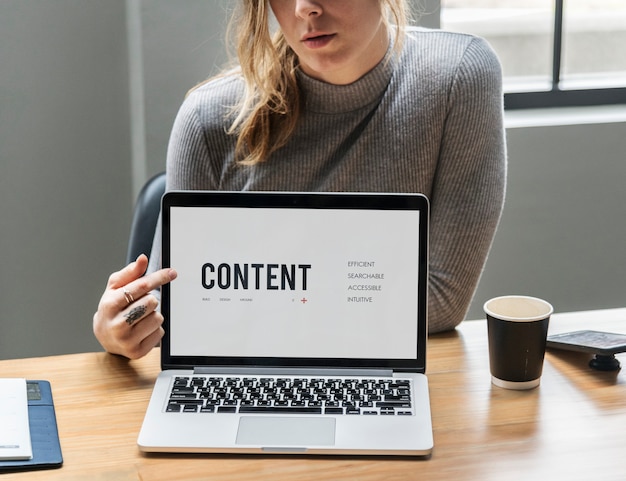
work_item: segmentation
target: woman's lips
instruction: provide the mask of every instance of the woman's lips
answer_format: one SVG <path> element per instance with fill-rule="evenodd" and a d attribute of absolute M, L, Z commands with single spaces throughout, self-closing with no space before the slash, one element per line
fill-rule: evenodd
<path fill-rule="evenodd" d="M 301 42 L 306 45 L 308 48 L 315 49 L 321 48 L 329 44 L 335 36 L 335 34 L 322 34 L 318 35 L 310 35 L 306 37 Z"/>

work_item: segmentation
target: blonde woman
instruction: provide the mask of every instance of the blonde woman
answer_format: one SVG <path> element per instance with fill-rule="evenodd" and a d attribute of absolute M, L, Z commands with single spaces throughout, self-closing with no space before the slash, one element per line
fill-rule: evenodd
<path fill-rule="evenodd" d="M 408 27 L 404 0 L 242 0 L 235 22 L 239 66 L 192 89 L 182 105 L 173 128 L 167 156 L 167 189 L 240 190 L 421 192 L 431 200 L 429 311 L 430 333 L 452 329 L 464 319 L 496 231 L 504 199 L 506 170 L 500 63 L 485 41 L 469 35 Z M 106 350 L 132 358 L 144 356 L 163 336 L 157 298 L 151 292 L 176 277 L 174 270 L 158 270 L 160 246 L 157 234 L 149 269 L 146 255 L 111 276 L 94 318 L 94 333 Z M 271 32 L 271 15 L 277 20 L 278 32 Z"/>

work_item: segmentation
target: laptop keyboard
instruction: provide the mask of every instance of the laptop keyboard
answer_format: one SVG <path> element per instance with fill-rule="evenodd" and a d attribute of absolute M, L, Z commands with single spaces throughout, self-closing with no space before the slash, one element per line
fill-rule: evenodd
<path fill-rule="evenodd" d="M 174 413 L 255 413 L 358 415 L 412 415 L 411 381 L 407 379 L 389 378 L 326 378 L 304 377 L 247 377 L 203 375 L 175 376 L 172 386 L 166 411 Z"/>

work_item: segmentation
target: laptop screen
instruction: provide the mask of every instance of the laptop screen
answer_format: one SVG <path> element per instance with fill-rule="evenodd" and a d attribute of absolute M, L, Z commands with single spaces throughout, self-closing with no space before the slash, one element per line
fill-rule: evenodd
<path fill-rule="evenodd" d="M 163 290 L 163 311 L 166 318 L 166 337 L 164 341 L 167 357 L 197 364 L 268 364 L 307 365 L 335 365 L 338 361 L 386 366 L 414 362 L 419 356 L 418 339 L 426 333 L 419 320 L 425 324 L 426 290 L 420 283 L 426 284 L 426 240 L 424 224 L 428 221 L 425 198 L 416 195 L 358 194 L 216 193 L 167 193 L 164 199 L 164 265 L 177 269 L 178 279 Z"/>

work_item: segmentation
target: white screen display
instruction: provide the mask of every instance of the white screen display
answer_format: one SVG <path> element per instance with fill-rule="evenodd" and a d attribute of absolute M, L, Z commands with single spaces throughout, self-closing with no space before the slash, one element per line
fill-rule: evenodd
<path fill-rule="evenodd" d="M 170 216 L 170 265 L 178 271 L 178 277 L 170 286 L 170 336 L 171 356 L 185 356 L 401 359 L 414 359 L 417 355 L 418 309 L 419 212 L 407 210 L 387 210 L 256 208 L 171 207 Z"/>

